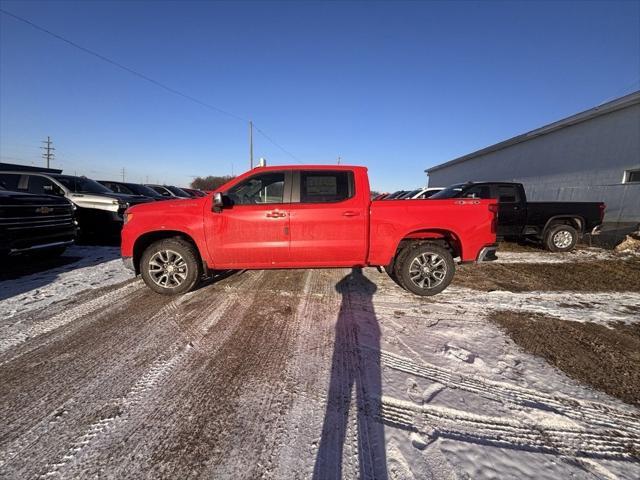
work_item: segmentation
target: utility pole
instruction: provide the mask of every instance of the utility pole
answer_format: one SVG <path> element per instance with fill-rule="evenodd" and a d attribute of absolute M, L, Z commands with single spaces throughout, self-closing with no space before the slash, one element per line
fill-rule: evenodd
<path fill-rule="evenodd" d="M 56 148 L 52 147 L 52 142 L 49 136 L 48 136 L 46 141 L 42 141 L 42 143 L 46 145 L 44 147 L 40 147 L 44 152 L 42 155 L 46 162 L 46 168 L 50 168 L 50 162 L 54 159 L 55 155 L 54 153 L 53 153 L 55 149 Z"/>
<path fill-rule="evenodd" d="M 249 121 L 249 147 L 250 165 L 250 169 L 253 169 L 253 125 L 252 121 Z"/>
<path fill-rule="evenodd" d="M 338 156 L 337 159 L 337 164 L 340 165 L 341 160 L 341 156 Z"/>
<path fill-rule="evenodd" d="M 125 170 L 124 166 L 121 170 L 122 180 L 124 183 L 125 181 Z"/>

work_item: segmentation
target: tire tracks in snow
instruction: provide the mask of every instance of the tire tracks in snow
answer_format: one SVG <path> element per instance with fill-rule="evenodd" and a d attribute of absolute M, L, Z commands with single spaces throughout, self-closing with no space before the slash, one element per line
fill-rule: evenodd
<path fill-rule="evenodd" d="M 64 326 L 105 307 L 112 304 L 123 297 L 143 287 L 141 282 L 129 282 L 122 286 L 101 295 L 93 299 L 63 311 L 49 318 L 44 319 L 41 321 L 25 325 L 25 322 L 18 322 L 0 331 L 0 354 L 29 340 L 47 333 Z M 30 313 L 27 318 L 33 318 L 34 314 Z M 3 361 L 3 364 L 11 360 L 13 358 Z"/>
<path fill-rule="evenodd" d="M 382 420 L 398 427 L 426 435 L 432 440 L 441 437 L 467 442 L 472 442 L 506 448 L 511 448 L 581 457 L 621 460 L 637 460 L 640 449 L 640 436 L 624 432 L 603 430 L 597 431 L 581 428 L 543 426 L 526 421 L 471 413 L 450 408 L 425 404 L 420 405 L 388 397 L 382 397 Z"/>
<path fill-rule="evenodd" d="M 640 415 L 595 402 L 579 400 L 563 395 L 558 394 L 552 395 L 502 382 L 493 381 L 476 376 L 457 373 L 431 364 L 414 362 L 410 359 L 384 351 L 380 352 L 382 363 L 387 367 L 424 378 L 439 383 L 448 387 L 467 391 L 488 399 L 521 407 L 539 409 L 556 413 L 581 422 L 594 423 L 603 428 L 611 429 L 623 432 L 629 431 L 636 435 L 640 435 Z"/>
<path fill-rule="evenodd" d="M 223 476 L 225 472 L 236 477 L 254 478 L 267 467 L 274 440 L 273 434 L 279 420 L 288 410 L 290 401 L 281 376 L 290 357 L 288 346 L 296 336 L 298 326 L 292 316 L 301 297 L 297 292 L 299 273 L 289 278 L 277 273 L 250 272 L 242 281 L 242 286 L 212 287 L 209 291 L 226 296 L 211 312 L 212 302 L 203 292 L 180 309 L 181 324 L 186 325 L 185 314 L 197 320 L 180 334 L 181 342 L 189 341 L 193 346 L 171 371 L 136 408 L 128 408 L 127 422 L 116 421 L 106 434 L 101 434 L 73 463 L 64 467 L 64 477 L 99 475 L 105 467 L 117 478 L 142 476 L 183 478 L 189 475 L 204 476 L 208 475 Z M 291 294 L 274 297 L 262 288 L 284 280 L 283 289 L 294 288 Z M 251 460 L 248 464 L 243 459 L 248 455 Z"/>
<path fill-rule="evenodd" d="M 102 406 L 84 402 L 84 398 L 92 399 L 94 392 L 110 388 L 110 384 L 119 380 L 112 375 L 122 375 L 122 370 L 109 370 L 110 364 L 99 366 L 98 377 L 86 385 L 65 393 L 68 399 L 47 414 L 38 422 L 9 444 L 4 433 L 0 455 L 0 469 L 5 466 L 9 467 L 12 462 L 39 443 L 49 450 L 57 450 L 46 445 L 53 431 L 72 427 L 82 421 L 84 417 L 93 415 L 86 407 L 98 408 L 99 420 L 92 423 L 75 440 L 71 441 L 68 449 L 54 461 L 50 461 L 43 475 L 53 475 L 77 460 L 77 456 L 86 451 L 97 439 L 104 439 L 107 432 L 114 432 L 114 426 L 125 424 L 131 410 L 136 410 L 151 391 L 163 382 L 199 341 L 225 312 L 225 308 L 237 295 L 228 293 L 215 310 L 202 317 L 203 321 L 199 328 L 189 328 L 181 325 L 182 305 L 193 299 L 193 294 L 187 294 L 162 305 L 157 312 L 146 318 L 135 316 L 127 318 L 127 329 L 122 331 L 123 336 L 128 331 L 150 326 L 154 329 L 146 335 L 153 338 L 157 325 L 162 333 L 157 339 L 161 341 L 167 336 L 167 327 L 174 332 L 171 338 L 173 345 L 169 344 L 165 352 L 161 353 L 130 390 L 121 397 L 106 401 Z M 92 309 L 99 307 L 100 314 L 107 317 L 117 316 L 122 309 L 108 309 L 103 295 L 78 306 L 73 317 L 77 320 L 86 314 L 95 316 L 96 312 Z M 142 308 L 142 315 L 149 300 L 158 299 L 162 301 L 166 299 L 150 292 L 143 292 L 142 298 L 131 298 L 130 303 Z M 84 362 L 82 355 L 69 358 L 69 362 Z M 104 415 L 99 414 L 102 408 L 116 413 Z M 136 334 L 132 339 L 134 347 L 138 336 Z M 132 359 L 137 360 L 134 350 Z M 19 464 L 11 467 L 20 469 Z M 101 328 L 98 323 L 93 328 Z M 89 328 L 83 324 L 81 328 Z"/>
<path fill-rule="evenodd" d="M 166 305 L 154 316 L 159 319 L 163 317 L 175 324 L 179 331 L 179 338 L 169 349 L 167 353 L 161 355 L 135 384 L 128 393 L 117 402 L 115 414 L 100 419 L 89 426 L 83 435 L 71 444 L 66 454 L 57 462 L 50 464 L 48 470 L 40 477 L 45 478 L 61 475 L 64 468 L 74 463 L 85 463 L 93 457 L 92 447 L 99 442 L 110 442 L 109 436 L 126 427 L 128 423 L 136 423 L 139 414 L 148 410 L 148 403 L 153 401 L 150 397 L 156 391 L 185 363 L 192 354 L 198 350 L 203 339 L 238 299 L 238 294 L 230 293 L 217 305 L 215 310 L 202 317 L 201 321 L 190 327 L 182 327 L 178 321 L 182 313 L 181 306 L 188 302 L 195 295 L 192 293 L 179 297 Z M 71 472 L 64 472 L 66 477 L 73 478 L 77 476 Z"/>

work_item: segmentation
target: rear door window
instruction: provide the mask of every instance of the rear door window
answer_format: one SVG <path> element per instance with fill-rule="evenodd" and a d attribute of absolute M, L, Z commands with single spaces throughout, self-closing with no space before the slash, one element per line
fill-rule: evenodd
<path fill-rule="evenodd" d="M 35 175 L 29 175 L 28 178 L 27 190 L 29 193 L 43 195 L 41 194 L 46 194 L 50 195 L 54 193 L 54 189 L 55 187 L 52 181 L 44 177 Z"/>
<path fill-rule="evenodd" d="M 510 185 L 498 185 L 498 198 L 500 203 L 516 203 L 520 201 L 518 189 L 514 186 Z"/>
<path fill-rule="evenodd" d="M 477 185 L 472 187 L 465 191 L 464 196 L 466 198 L 471 198 L 488 199 L 492 198 L 491 193 L 491 189 L 489 185 Z"/>
<path fill-rule="evenodd" d="M 354 193 L 353 177 L 353 173 L 349 171 L 302 171 L 300 174 L 300 203 L 331 203 L 343 201 L 353 197 Z"/>
<path fill-rule="evenodd" d="M 18 191 L 18 185 L 21 175 L 17 174 L 4 173 L 0 173 L 0 185 L 1 185 L 8 190 L 13 191 Z"/>

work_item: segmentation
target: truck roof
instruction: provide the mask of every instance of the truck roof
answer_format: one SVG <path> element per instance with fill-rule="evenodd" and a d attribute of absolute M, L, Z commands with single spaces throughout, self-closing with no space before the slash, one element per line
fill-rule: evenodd
<path fill-rule="evenodd" d="M 328 171 L 343 170 L 349 170 L 362 169 L 367 170 L 367 167 L 362 166 L 344 165 L 310 164 L 303 164 L 301 165 L 281 165 L 265 166 L 263 167 L 257 166 L 252 169 L 251 172 L 258 171 L 267 171 L 294 170 L 303 170 L 307 169 L 314 170 L 324 170 Z"/>

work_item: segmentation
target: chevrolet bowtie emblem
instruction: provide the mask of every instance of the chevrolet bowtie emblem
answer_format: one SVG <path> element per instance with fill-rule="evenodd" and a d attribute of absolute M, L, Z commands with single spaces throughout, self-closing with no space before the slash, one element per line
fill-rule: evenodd
<path fill-rule="evenodd" d="M 36 213 L 45 214 L 51 213 L 54 209 L 49 207 L 44 206 L 36 209 Z"/>

